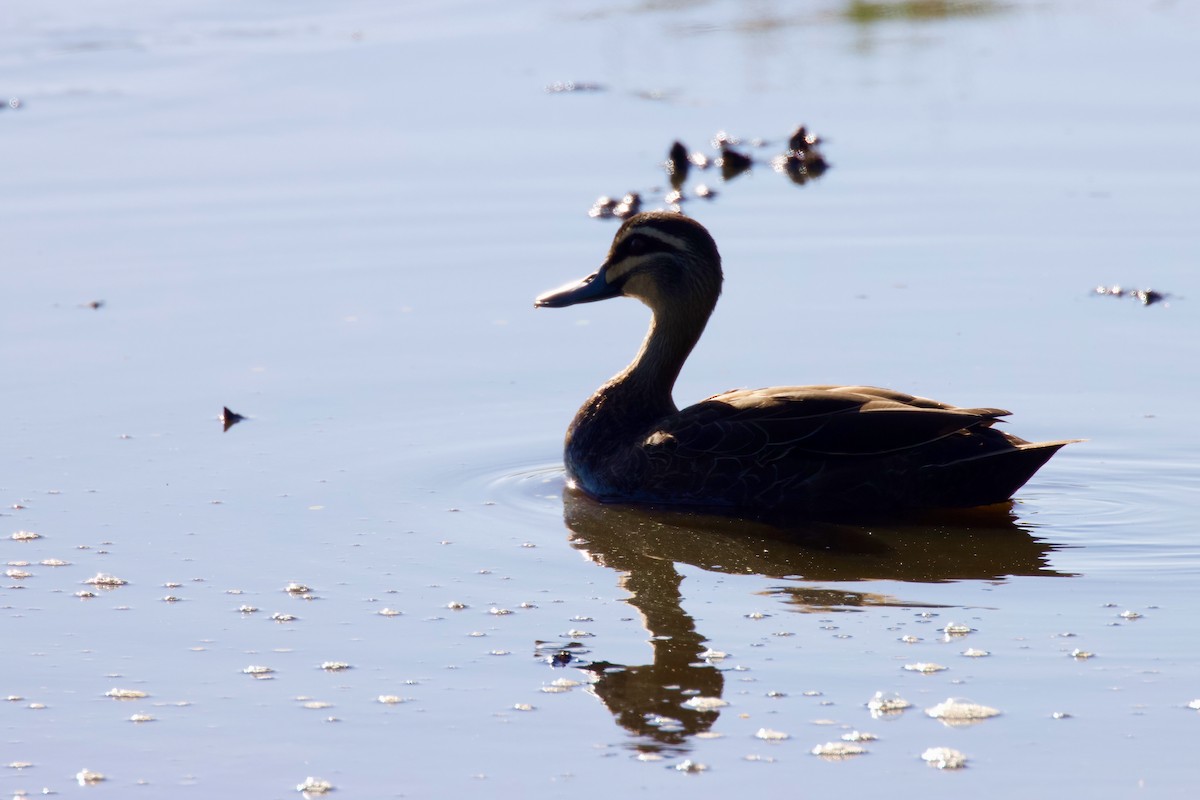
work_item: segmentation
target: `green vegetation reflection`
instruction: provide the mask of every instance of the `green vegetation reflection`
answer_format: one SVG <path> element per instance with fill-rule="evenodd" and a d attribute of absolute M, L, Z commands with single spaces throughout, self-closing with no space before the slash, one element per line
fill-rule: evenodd
<path fill-rule="evenodd" d="M 1002 4 L 985 0 L 899 0 L 893 3 L 886 0 L 852 0 L 847 5 L 843 15 L 852 22 L 863 24 L 894 20 L 929 21 L 962 16 L 974 16 L 997 12 L 1005 7 Z"/>

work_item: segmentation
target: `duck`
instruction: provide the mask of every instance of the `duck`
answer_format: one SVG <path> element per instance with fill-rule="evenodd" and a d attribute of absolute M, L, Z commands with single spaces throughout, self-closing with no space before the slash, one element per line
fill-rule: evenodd
<path fill-rule="evenodd" d="M 965 408 L 898 391 L 870 386 L 806 385 L 730 390 L 679 410 L 672 393 L 682 367 L 702 335 L 720 295 L 724 279 L 720 254 L 712 235 L 700 222 L 678 212 L 653 211 L 634 214 L 620 226 L 598 271 L 535 298 L 535 308 L 560 308 L 618 297 L 636 298 L 652 310 L 648 331 L 631 364 L 601 386 L 579 409 L 565 433 L 564 462 L 568 487 L 603 503 L 635 504 L 756 518 L 835 519 L 980 507 L 1006 503 L 1069 440 L 1030 442 L 996 428 L 1010 412 L 996 408 Z"/>

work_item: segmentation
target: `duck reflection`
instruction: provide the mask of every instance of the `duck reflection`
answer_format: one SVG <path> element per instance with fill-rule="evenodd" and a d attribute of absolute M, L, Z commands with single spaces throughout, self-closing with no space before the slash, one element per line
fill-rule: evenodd
<path fill-rule="evenodd" d="M 678 563 L 727 574 L 756 575 L 788 581 L 846 581 L 883 580 L 923 583 L 975 580 L 1001 581 L 1010 576 L 1067 576 L 1049 566 L 1049 555 L 1055 547 L 1037 539 L 1018 523 L 1009 504 L 885 526 L 864 527 L 816 523 L 787 529 L 755 521 L 716 517 L 702 514 L 600 504 L 568 488 L 564 492 L 564 517 L 572 545 L 595 563 L 620 572 L 620 585 L 631 595 L 626 601 L 641 613 L 653 650 L 653 662 L 645 665 L 624 665 L 597 659 L 583 668 L 595 674 L 593 690 L 624 728 L 638 737 L 634 747 L 643 752 L 681 752 L 691 737 L 710 729 L 720 714 L 713 704 L 691 698 L 720 699 L 725 676 L 684 605 Z M 875 606 L 919 607 L 932 605 L 871 592 L 788 585 L 767 590 L 797 611 L 824 612 Z"/>

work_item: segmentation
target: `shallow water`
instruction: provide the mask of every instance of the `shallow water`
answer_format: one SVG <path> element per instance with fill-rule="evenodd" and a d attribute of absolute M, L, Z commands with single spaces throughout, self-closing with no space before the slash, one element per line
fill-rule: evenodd
<path fill-rule="evenodd" d="M 389 10 L 372 4 L 102 2 L 54 9 L 19 0 L 0 23 L 0 119 L 6 162 L 0 217 L 3 408 L 0 628 L 0 765 L 0 792 L 70 792 L 82 767 L 105 774 L 94 795 L 288 797 L 311 774 L 353 797 L 433 797 L 470 789 L 493 797 L 563 789 L 574 796 L 795 788 L 812 793 L 1012 793 L 1191 796 L 1200 669 L 1197 435 L 1194 430 L 1200 106 L 1194 87 L 1198 14 L 1183 3 L 1017 3 L 969 14 L 854 23 L 841 5 L 459 3 Z M 1015 412 L 1010 429 L 1029 439 L 1086 438 L 1062 451 L 1000 515 L 891 527 L 810 527 L 787 536 L 741 523 L 600 507 L 563 492 L 560 437 L 577 404 L 633 354 L 647 318 L 634 302 L 533 312 L 533 296 L 596 267 L 615 226 L 585 216 L 593 199 L 666 184 L 659 163 L 677 137 L 698 151 L 718 129 L 779 142 L 801 121 L 823 136 L 831 171 L 801 187 L 761 165 L 727 184 L 704 172 L 719 196 L 686 205 L 720 242 L 728 276 L 720 307 L 676 388 L 681 405 L 731 387 L 803 382 L 866 382 Z M 1001 711 L 976 725 L 949 728 L 923 712 L 951 696 Z M 855 729 L 876 734 L 863 756 L 827 762 L 808 751 Z M 1092 292 L 1113 283 L 1171 293 L 1151 307 Z M 935 745 L 963 751 L 968 768 L 948 775 L 919 758 Z M 865 705 L 876 692 L 901 693 L 914 707 L 877 720 Z M 554 81 L 595 81 L 603 91 L 546 93 Z M 217 414 L 225 404 L 249 418 L 223 433 Z M 129 582 L 107 591 L 83 583 L 100 572 Z M 311 600 L 284 591 L 291 581 L 311 586 Z M 144 699 L 112 699 L 110 689 L 146 691 Z"/>

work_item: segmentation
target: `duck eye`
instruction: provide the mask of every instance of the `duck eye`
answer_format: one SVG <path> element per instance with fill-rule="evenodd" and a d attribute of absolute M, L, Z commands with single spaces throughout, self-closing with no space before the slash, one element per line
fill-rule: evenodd
<path fill-rule="evenodd" d="M 639 235 L 633 235 L 627 239 L 625 245 L 626 255 L 631 256 L 635 256 L 644 254 L 650 251 L 649 242 L 646 237 Z"/>

